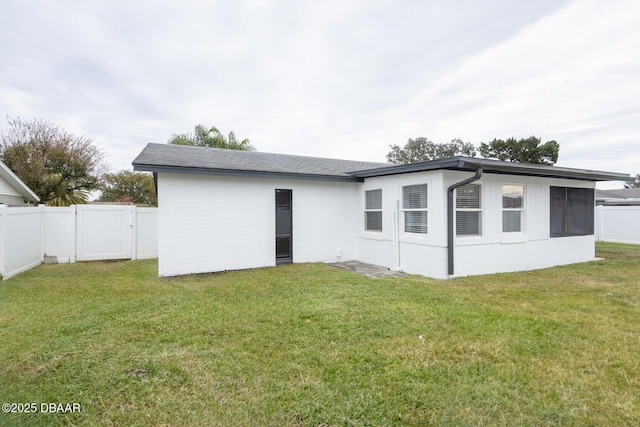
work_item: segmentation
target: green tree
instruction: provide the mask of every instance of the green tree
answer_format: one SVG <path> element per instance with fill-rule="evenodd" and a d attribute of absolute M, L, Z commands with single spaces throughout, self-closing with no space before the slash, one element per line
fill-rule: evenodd
<path fill-rule="evenodd" d="M 182 134 L 176 134 L 172 135 L 168 142 L 169 144 L 180 145 L 185 145 L 205 147 L 230 149 L 251 151 L 255 151 L 255 147 L 251 146 L 249 139 L 238 140 L 232 130 L 226 138 L 216 127 L 207 128 L 200 124 L 195 126 L 194 133 Z"/>
<path fill-rule="evenodd" d="M 415 139 L 409 139 L 407 143 L 402 147 L 395 145 L 390 145 L 390 150 L 386 157 L 390 163 L 399 164 L 405 164 L 450 157 L 463 156 L 473 157 L 477 154 L 475 148 L 471 143 L 465 142 L 460 139 L 454 139 L 449 143 L 437 144 L 423 137 L 419 137 Z"/>
<path fill-rule="evenodd" d="M 104 181 L 101 188 L 102 193 L 98 201 L 103 202 L 119 202 L 132 203 L 138 205 L 146 205 L 157 206 L 157 199 L 155 185 L 151 174 L 130 171 L 124 170 L 117 173 L 108 173 L 104 175 Z"/>
<path fill-rule="evenodd" d="M 0 159 L 28 186 L 39 196 L 42 202 L 48 205 L 61 206 L 86 203 L 90 192 L 99 188 L 102 175 L 106 169 L 103 159 L 103 154 L 90 138 L 71 134 L 55 124 L 39 119 L 24 121 L 19 118 L 14 119 L 8 118 L 8 127 L 0 131 Z"/>
<path fill-rule="evenodd" d="M 534 136 L 518 140 L 511 138 L 505 140 L 495 139 L 489 143 L 481 143 L 479 150 L 481 155 L 486 158 L 493 158 L 501 160 L 522 163 L 528 163 L 548 165 L 554 165 L 557 161 L 559 153 L 559 144 L 553 140 L 541 144 L 541 139 Z"/>
<path fill-rule="evenodd" d="M 632 180 L 625 182 L 624 187 L 627 188 L 640 188 L 640 174 L 637 174 L 636 178 L 633 180 Z"/>

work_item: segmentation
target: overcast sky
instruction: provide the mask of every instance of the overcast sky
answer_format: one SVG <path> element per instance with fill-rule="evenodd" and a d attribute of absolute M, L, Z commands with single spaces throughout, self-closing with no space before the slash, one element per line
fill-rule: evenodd
<path fill-rule="evenodd" d="M 637 0 L 568 1 L 460 0 L 330 0 L 180 1 L 91 0 L 1 0 L 0 5 L 0 115 L 51 121 L 74 133 L 92 138 L 104 151 L 111 170 L 131 169 L 131 162 L 148 142 L 165 143 L 172 134 L 189 132 L 199 123 L 247 138 L 260 151 L 383 162 L 391 144 L 404 145 L 409 138 L 426 137 L 438 143 L 457 138 L 476 144 L 498 138 L 538 136 L 544 141 L 554 139 L 560 143 L 559 166 L 638 174 L 640 169 L 640 5 Z"/>

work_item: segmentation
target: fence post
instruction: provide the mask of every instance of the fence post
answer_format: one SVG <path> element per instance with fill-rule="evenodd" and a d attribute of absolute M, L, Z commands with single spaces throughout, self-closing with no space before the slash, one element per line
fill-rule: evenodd
<path fill-rule="evenodd" d="M 599 216 L 599 238 L 601 241 L 605 241 L 607 232 L 608 232 L 606 225 L 605 218 L 606 220 L 606 213 L 607 207 L 603 205 L 599 207 L 598 218 Z"/>
<path fill-rule="evenodd" d="M 69 261 L 71 264 L 76 262 L 77 249 L 77 245 L 76 241 L 77 237 L 77 205 L 71 205 L 69 212 L 69 230 L 71 230 L 72 235 L 71 237 Z"/>
<path fill-rule="evenodd" d="M 0 277 L 4 280 L 5 268 L 5 246 L 6 234 L 7 210 L 7 206 L 3 203 L 0 207 Z"/>
<path fill-rule="evenodd" d="M 45 204 L 39 204 L 38 207 L 40 214 L 41 241 L 40 242 L 40 262 L 43 263 L 44 261 L 45 234 Z"/>
<path fill-rule="evenodd" d="M 137 206 L 133 205 L 130 209 L 130 219 L 131 225 L 130 229 L 131 237 L 131 259 L 136 261 L 137 257 Z"/>
<path fill-rule="evenodd" d="M 603 239 L 602 224 L 603 224 L 602 217 L 602 210 L 603 206 L 596 206 L 595 209 L 595 229 L 596 241 L 602 241 Z"/>

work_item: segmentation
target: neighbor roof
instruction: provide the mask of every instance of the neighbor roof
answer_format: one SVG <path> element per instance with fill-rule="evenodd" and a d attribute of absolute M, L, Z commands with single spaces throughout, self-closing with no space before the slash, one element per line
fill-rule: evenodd
<path fill-rule="evenodd" d="M 338 180 L 363 182 L 364 178 L 434 170 L 450 170 L 473 171 L 480 167 L 486 173 L 533 176 L 575 179 L 590 181 L 625 181 L 631 179 L 629 175 L 617 173 L 540 165 L 516 163 L 494 160 L 463 157 L 458 157 L 401 165 L 310 157 L 269 153 L 161 144 L 148 144 L 133 162 L 135 171 L 167 172 L 254 176 L 280 176 L 296 178 Z"/>
<path fill-rule="evenodd" d="M 274 175 L 299 178 L 356 181 L 364 181 L 348 172 L 355 170 L 381 168 L 390 165 L 385 163 L 379 163 L 332 159 L 226 149 L 207 148 L 166 144 L 155 144 L 149 143 L 133 162 L 135 171 L 168 172 L 233 175 L 269 176 Z"/>
<path fill-rule="evenodd" d="M 596 199 L 640 199 L 640 188 L 622 188 L 624 189 L 602 190 L 596 190 Z"/>
<path fill-rule="evenodd" d="M 19 178 L 2 162 L 0 160 L 0 177 L 1 177 L 22 196 L 24 200 L 35 203 L 39 202 L 40 198 Z"/>

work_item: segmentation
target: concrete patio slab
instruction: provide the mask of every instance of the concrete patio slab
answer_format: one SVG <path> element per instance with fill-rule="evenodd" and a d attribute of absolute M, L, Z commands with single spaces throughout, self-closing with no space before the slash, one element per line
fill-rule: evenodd
<path fill-rule="evenodd" d="M 344 262 L 328 263 L 330 266 L 350 271 L 367 276 L 379 278 L 388 277 L 397 277 L 406 276 L 406 274 L 398 271 L 393 271 L 388 268 L 356 261 L 348 261 Z"/>

